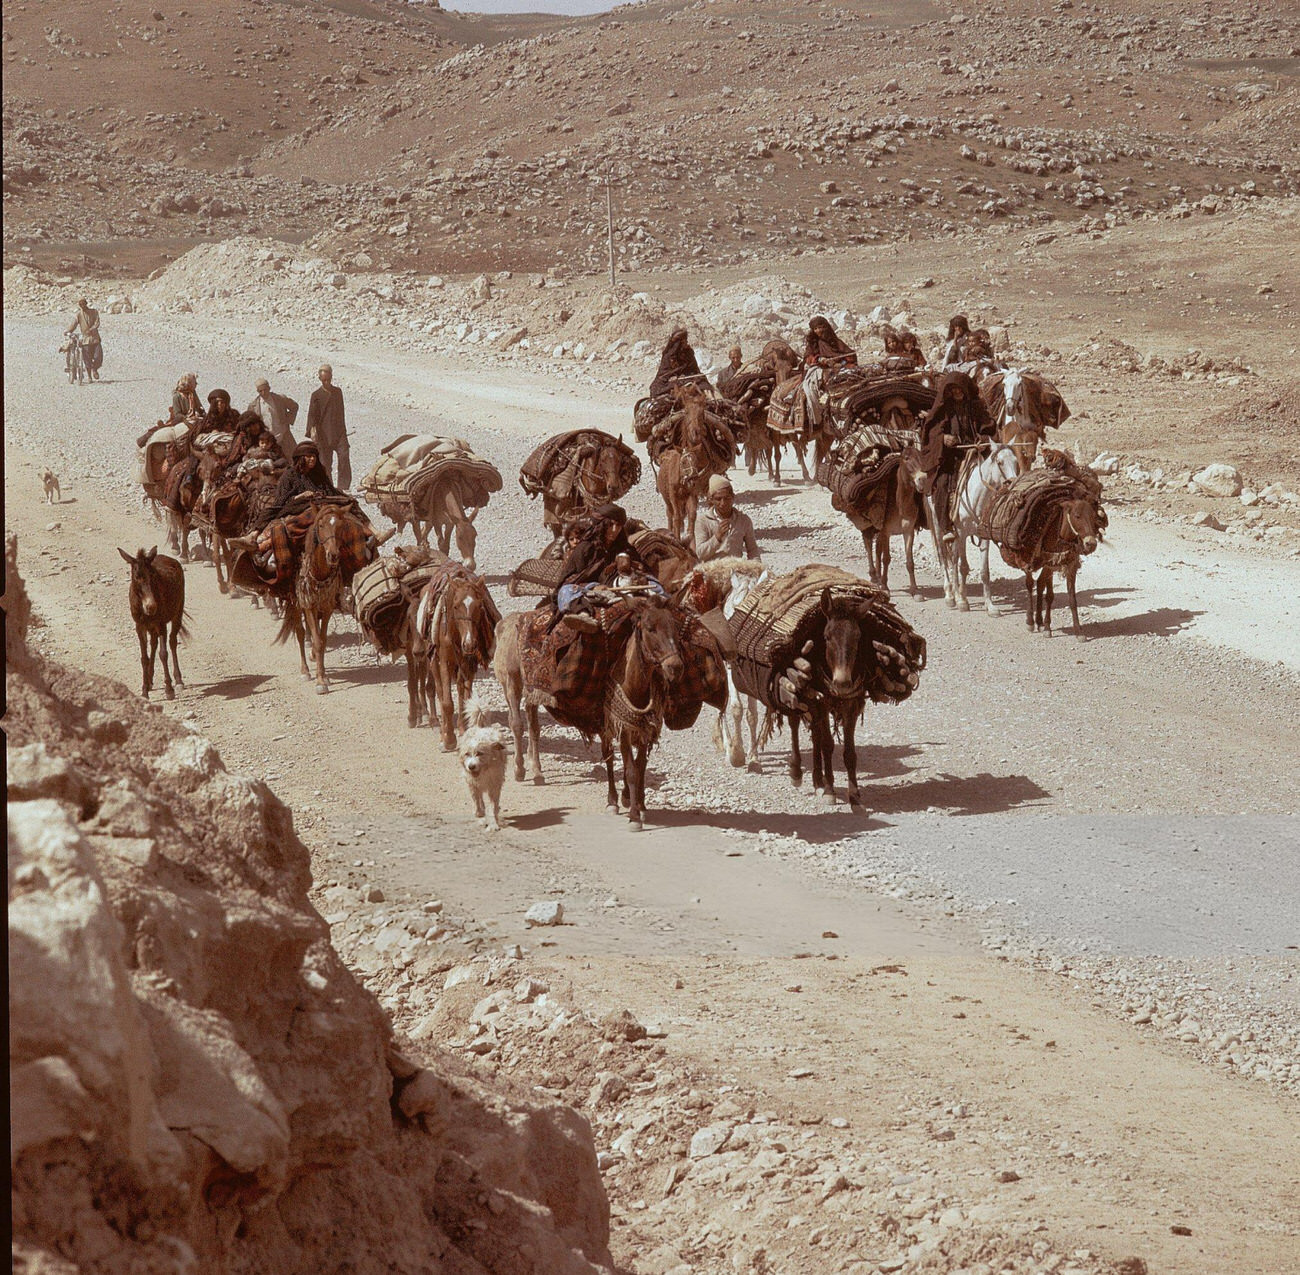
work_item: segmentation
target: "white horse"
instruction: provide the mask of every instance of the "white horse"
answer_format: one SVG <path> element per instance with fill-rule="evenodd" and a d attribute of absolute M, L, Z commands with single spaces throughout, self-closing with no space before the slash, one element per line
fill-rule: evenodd
<path fill-rule="evenodd" d="M 739 768 L 746 764 L 751 771 L 760 769 L 759 749 L 758 702 L 754 696 L 742 696 L 736 687 L 732 663 L 727 661 L 727 703 L 720 712 L 713 736 L 715 744 L 728 758 L 732 766 Z M 729 620 L 738 605 L 752 589 L 769 579 L 770 571 L 753 563 L 748 565 L 756 570 L 738 570 L 731 573 L 729 589 L 723 602 L 723 616 Z M 742 734 L 742 717 L 748 717 L 750 748 L 746 755 Z"/>
<path fill-rule="evenodd" d="M 986 612 L 992 616 L 1000 613 L 992 599 L 989 562 L 991 541 L 980 539 L 978 534 L 983 516 L 997 491 L 1020 474 L 1020 461 L 1013 444 L 994 443 L 989 454 L 969 469 L 965 481 L 959 490 L 953 527 L 957 539 L 954 545 L 956 600 L 957 608 L 968 612 L 967 583 L 970 569 L 967 554 L 967 541 L 975 539 L 981 548 L 981 577 Z"/>

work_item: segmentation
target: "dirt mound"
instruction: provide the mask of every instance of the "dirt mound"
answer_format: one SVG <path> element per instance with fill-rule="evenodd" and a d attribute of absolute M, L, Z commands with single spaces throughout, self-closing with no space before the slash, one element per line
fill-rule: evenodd
<path fill-rule="evenodd" d="M 148 710 L 121 685 L 44 663 L 22 649 L 26 597 L 12 560 L 8 576 L 8 729 L 12 1153 L 15 1264 L 18 1270 L 275 1272 L 366 1271 L 594 1274 L 608 1260 L 608 1211 L 588 1122 L 565 1106 L 531 1104 L 465 1076 L 455 1065 L 396 1049 L 385 1014 L 331 948 L 328 926 L 309 903 L 310 865 L 288 810 L 262 782 L 228 773 L 211 744 Z"/>

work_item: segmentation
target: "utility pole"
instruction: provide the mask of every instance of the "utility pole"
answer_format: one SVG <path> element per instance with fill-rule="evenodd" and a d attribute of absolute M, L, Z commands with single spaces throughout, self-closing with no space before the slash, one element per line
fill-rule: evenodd
<path fill-rule="evenodd" d="M 607 166 L 606 177 L 607 211 L 607 231 L 609 270 L 609 275 L 611 290 L 616 290 L 616 273 L 614 247 L 614 229 L 612 211 L 612 191 L 610 170 Z"/>

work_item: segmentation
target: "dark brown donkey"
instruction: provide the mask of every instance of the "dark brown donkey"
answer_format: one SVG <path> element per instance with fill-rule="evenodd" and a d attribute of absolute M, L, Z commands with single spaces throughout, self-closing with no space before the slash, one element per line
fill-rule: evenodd
<path fill-rule="evenodd" d="M 152 689 L 155 658 L 162 643 L 162 667 L 167 700 L 175 699 L 175 693 L 167 656 L 169 648 L 176 684 L 184 685 L 177 657 L 177 645 L 180 637 L 189 635 L 185 623 L 185 580 L 182 565 L 170 556 L 159 556 L 156 546 L 147 551 L 142 548 L 133 556 L 119 548 L 118 552 L 130 567 L 129 605 L 140 645 L 142 672 L 142 696 L 147 699 Z"/>
<path fill-rule="evenodd" d="M 607 767 L 608 786 L 607 809 L 614 814 L 620 810 L 614 775 L 613 746 L 617 741 L 623 764 L 622 800 L 634 831 L 642 827 L 645 804 L 645 773 L 649 752 L 657 741 L 663 723 L 662 684 L 672 685 L 681 678 L 686 668 L 679 644 L 677 625 L 672 610 L 664 600 L 652 597 L 638 601 L 634 625 L 611 671 L 611 694 L 607 697 L 601 734 L 602 753 Z"/>
<path fill-rule="evenodd" d="M 1004 561 L 1024 572 L 1027 600 L 1027 627 L 1051 636 L 1054 595 L 1053 575 L 1058 572 L 1065 577 L 1075 637 L 1083 641 L 1077 605 L 1076 580 L 1082 557 L 1094 552 L 1103 538 L 1108 521 L 1105 510 L 1086 496 L 1058 502 L 1036 548 L 1030 553 L 1014 553 L 1000 546 Z"/>

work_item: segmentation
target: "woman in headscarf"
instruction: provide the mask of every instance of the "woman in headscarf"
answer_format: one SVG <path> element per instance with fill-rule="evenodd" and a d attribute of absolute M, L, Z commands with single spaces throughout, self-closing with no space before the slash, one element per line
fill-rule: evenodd
<path fill-rule="evenodd" d="M 223 389 L 214 389 L 208 396 L 208 412 L 202 428 L 207 431 L 236 432 L 239 421 L 239 414 L 231 408 L 231 402 L 229 392 Z"/>
<path fill-rule="evenodd" d="M 649 395 L 654 398 L 669 394 L 673 388 L 674 381 L 684 378 L 701 378 L 702 374 L 694 351 L 688 340 L 688 333 L 686 327 L 679 327 L 671 333 L 663 351 L 657 372 L 650 386 Z"/>
<path fill-rule="evenodd" d="M 964 314 L 957 314 L 950 320 L 947 336 L 943 364 L 945 368 L 959 364 L 966 361 L 966 346 L 970 336 L 969 322 Z"/>
<path fill-rule="evenodd" d="M 646 570 L 645 564 L 628 539 L 626 532 L 627 514 L 619 505 L 605 503 L 592 511 L 592 525 L 590 531 L 578 545 L 570 551 L 564 562 L 564 573 L 556 595 L 556 622 L 567 614 L 571 616 L 591 586 L 598 583 L 621 555 L 626 555 L 631 567 L 637 570 Z M 578 620 L 578 627 L 589 627 Z"/>
<path fill-rule="evenodd" d="M 806 338 L 804 362 L 808 368 L 819 367 L 837 370 L 842 367 L 856 365 L 856 352 L 841 339 L 825 316 L 817 316 L 811 320 Z"/>
<path fill-rule="evenodd" d="M 825 317 L 817 316 L 811 320 L 805 341 L 803 391 L 808 412 L 814 425 L 821 427 L 825 413 L 822 397 L 827 372 L 834 372 L 857 363 L 855 351 L 842 340 Z"/>
<path fill-rule="evenodd" d="M 181 376 L 175 388 L 171 403 L 169 424 L 176 424 L 202 414 L 202 406 L 196 388 L 196 375 L 192 372 L 187 372 Z"/>

